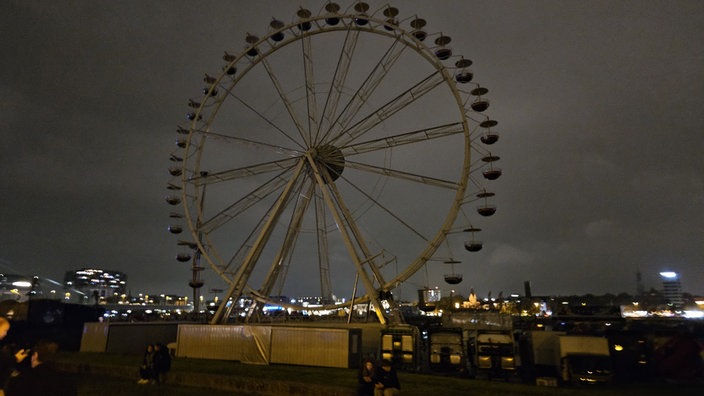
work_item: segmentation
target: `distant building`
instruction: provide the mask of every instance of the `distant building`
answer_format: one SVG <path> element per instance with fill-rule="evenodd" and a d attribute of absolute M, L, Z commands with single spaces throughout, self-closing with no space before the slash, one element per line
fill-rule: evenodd
<path fill-rule="evenodd" d="M 0 300 L 6 300 L 25 301 L 30 295 L 34 283 L 32 278 L 20 275 L 6 274 L 0 274 Z"/>
<path fill-rule="evenodd" d="M 52 280 L 35 276 L 30 276 L 4 273 L 0 273 L 0 301 L 11 300 L 19 302 L 24 302 L 30 299 L 57 299 L 61 297 L 59 292 L 57 295 L 56 285 L 60 285 Z"/>
<path fill-rule="evenodd" d="M 64 286 L 68 292 L 75 291 L 86 299 L 93 300 L 88 302 L 97 302 L 96 300 L 104 299 L 115 296 L 120 296 L 126 293 L 126 284 L 127 276 L 123 272 L 98 269 L 85 268 L 73 271 L 67 271 L 64 278 Z"/>
<path fill-rule="evenodd" d="M 683 306 L 682 289 L 681 284 L 680 277 L 679 273 L 671 271 L 664 271 L 660 273 L 663 284 L 663 294 L 668 303 L 677 306 Z"/>

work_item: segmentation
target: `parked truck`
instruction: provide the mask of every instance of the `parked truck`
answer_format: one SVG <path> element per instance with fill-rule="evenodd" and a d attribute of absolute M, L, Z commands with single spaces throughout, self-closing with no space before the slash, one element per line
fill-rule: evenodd
<path fill-rule="evenodd" d="M 470 332 L 469 341 L 469 354 L 473 357 L 472 362 L 472 366 L 474 374 L 480 376 L 485 376 L 491 378 L 501 378 L 508 379 L 513 376 L 517 368 L 516 350 L 512 332 L 509 330 L 475 330 Z"/>
<path fill-rule="evenodd" d="M 463 334 L 463 330 L 460 328 L 433 327 L 428 329 L 428 366 L 431 372 L 438 372 L 450 374 L 467 375 L 467 350 Z"/>
<path fill-rule="evenodd" d="M 381 329 L 380 358 L 391 361 L 394 367 L 407 371 L 415 372 L 423 370 L 424 345 L 421 341 L 420 331 L 418 327 L 404 324 L 395 324 Z"/>
<path fill-rule="evenodd" d="M 608 339 L 603 337 L 580 335 L 568 335 L 563 332 L 543 331 L 528 331 L 521 339 L 521 350 L 522 370 L 527 379 L 532 379 L 538 382 L 553 379 L 560 384 L 583 384 L 606 383 L 611 381 L 613 376 Z"/>

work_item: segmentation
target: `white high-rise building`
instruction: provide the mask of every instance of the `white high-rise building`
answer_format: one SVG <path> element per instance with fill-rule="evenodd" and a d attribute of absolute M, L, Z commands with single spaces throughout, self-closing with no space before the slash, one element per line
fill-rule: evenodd
<path fill-rule="evenodd" d="M 664 271 L 660 273 L 663 283 L 663 294 L 667 301 L 671 304 L 675 306 L 682 306 L 683 303 L 681 282 L 679 273 L 672 271 Z"/>

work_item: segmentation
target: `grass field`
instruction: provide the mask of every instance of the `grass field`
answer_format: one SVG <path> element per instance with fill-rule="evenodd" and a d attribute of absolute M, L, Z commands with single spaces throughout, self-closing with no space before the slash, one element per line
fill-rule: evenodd
<path fill-rule="evenodd" d="M 572 388 L 556 388 L 504 382 L 447 377 L 436 375 L 425 375 L 399 372 L 403 396 L 426 396 L 431 395 L 454 396 L 466 395 L 479 396 L 575 396 L 583 395 L 610 396 L 657 396 L 692 395 L 704 394 L 704 385 L 701 381 L 694 383 L 670 384 L 659 381 L 624 384 L 615 384 L 607 386 Z M 66 362 L 115 366 L 114 375 L 99 374 L 77 375 L 75 379 L 78 384 L 80 396 L 97 395 L 103 396 L 138 395 L 160 395 L 177 396 L 200 395 L 206 394 L 214 396 L 230 395 L 263 396 L 272 394 L 250 392 L 217 390 L 209 386 L 192 387 L 166 384 L 158 385 L 140 385 L 136 384 L 139 356 L 129 355 L 77 353 L 63 353 L 60 360 Z M 193 375 L 218 374 L 237 377 L 252 378 L 262 381 L 286 381 L 300 383 L 337 386 L 343 391 L 337 394 L 353 395 L 356 384 L 356 370 L 328 368 L 274 365 L 268 366 L 249 365 L 236 362 L 193 359 L 174 359 L 172 371 L 176 373 L 189 373 Z M 119 371 L 130 373 L 134 366 L 134 377 L 118 376 Z"/>

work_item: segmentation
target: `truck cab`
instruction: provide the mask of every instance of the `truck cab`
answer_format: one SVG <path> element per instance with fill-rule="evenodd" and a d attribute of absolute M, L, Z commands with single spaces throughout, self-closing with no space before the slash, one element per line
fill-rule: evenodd
<path fill-rule="evenodd" d="M 609 344 L 607 339 L 603 337 L 583 335 L 569 335 L 563 332 L 551 331 L 531 331 L 524 334 L 521 340 L 522 369 L 527 379 L 540 380 L 551 379 L 562 384 L 594 384 L 611 382 L 613 375 Z"/>
<path fill-rule="evenodd" d="M 514 340 L 511 332 L 498 330 L 492 331 L 482 331 L 480 330 L 475 332 L 471 343 L 474 350 L 475 360 L 474 364 L 478 375 L 485 375 L 491 378 L 503 378 L 507 379 L 515 373 L 517 367 L 514 349 Z"/>
<path fill-rule="evenodd" d="M 613 375 L 611 361 L 609 344 L 607 338 L 592 336 L 578 336 L 564 335 L 559 337 L 561 373 L 563 383 L 582 384 L 589 384 L 606 383 L 611 382 Z"/>
<path fill-rule="evenodd" d="M 429 367 L 431 371 L 452 374 L 466 374 L 467 368 L 466 350 L 463 335 L 463 330 L 460 328 L 447 328 L 440 327 L 428 329 L 428 335 Z"/>

